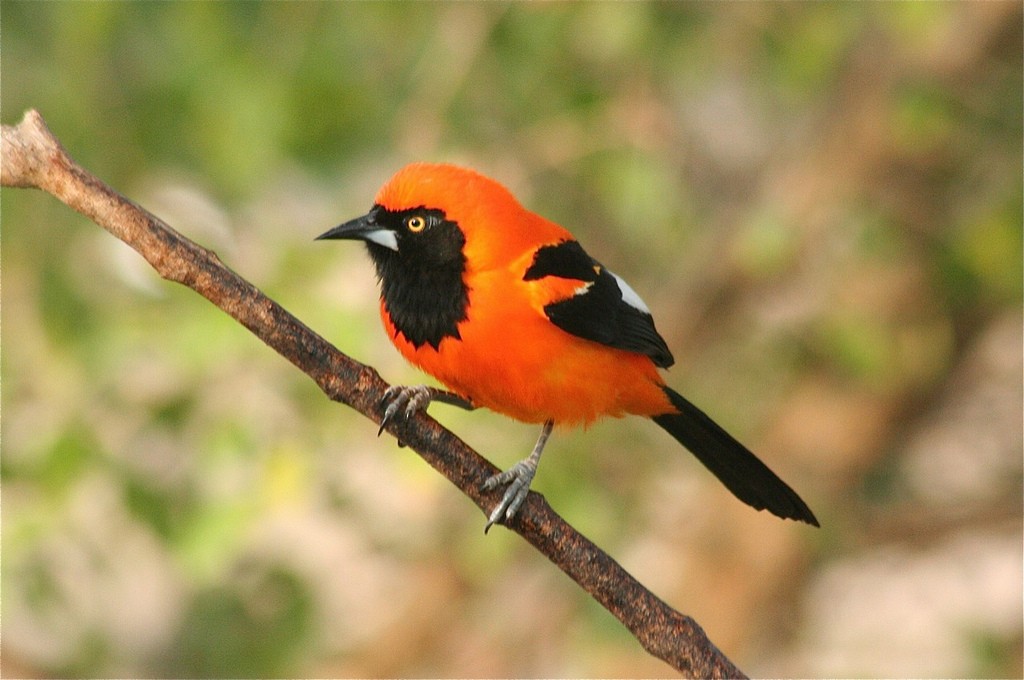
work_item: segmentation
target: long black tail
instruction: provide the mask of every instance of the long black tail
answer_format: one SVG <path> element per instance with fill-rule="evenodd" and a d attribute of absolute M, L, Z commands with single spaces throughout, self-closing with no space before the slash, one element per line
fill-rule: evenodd
<path fill-rule="evenodd" d="M 662 387 L 678 413 L 659 415 L 651 418 L 695 455 L 736 497 L 758 510 L 765 509 L 779 517 L 803 521 L 815 526 L 819 524 L 812 511 L 796 493 L 751 452 L 695 406 L 668 387 Z"/>

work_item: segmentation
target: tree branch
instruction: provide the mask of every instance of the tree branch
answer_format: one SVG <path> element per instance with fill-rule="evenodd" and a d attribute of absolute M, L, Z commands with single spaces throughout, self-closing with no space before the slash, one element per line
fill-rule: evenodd
<path fill-rule="evenodd" d="M 3 126 L 0 177 L 2 187 L 39 188 L 86 216 L 140 253 L 163 278 L 188 286 L 222 309 L 313 379 L 330 399 L 346 404 L 378 423 L 382 417 L 381 397 L 387 386 L 375 370 L 346 356 L 222 263 L 216 254 L 187 239 L 151 213 L 125 198 L 75 163 L 49 131 L 38 112 L 30 109 L 17 126 Z M 540 494 L 533 492 L 508 526 L 546 556 L 625 625 L 647 651 L 689 677 L 744 677 L 740 670 L 717 649 L 694 620 L 672 609 L 639 583 L 615 561 L 556 514 Z M 420 412 L 414 419 L 397 419 L 385 428 L 414 450 L 482 509 L 485 517 L 500 497 L 500 492 L 481 492 L 482 483 L 498 469 L 427 415 Z"/>

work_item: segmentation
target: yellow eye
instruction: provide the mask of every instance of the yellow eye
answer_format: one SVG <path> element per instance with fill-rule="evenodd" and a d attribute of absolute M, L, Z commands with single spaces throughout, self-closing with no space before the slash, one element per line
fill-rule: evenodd
<path fill-rule="evenodd" d="M 426 227 L 426 221 L 424 217 L 417 215 L 409 217 L 406 221 L 406 225 L 409 230 L 414 233 L 422 232 Z"/>

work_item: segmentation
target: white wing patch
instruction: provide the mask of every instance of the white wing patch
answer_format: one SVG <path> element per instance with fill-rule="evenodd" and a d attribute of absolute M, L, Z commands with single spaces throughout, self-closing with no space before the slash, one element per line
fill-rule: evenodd
<path fill-rule="evenodd" d="M 618 285 L 623 301 L 638 310 L 646 314 L 650 315 L 651 313 L 648 307 L 632 287 L 627 284 L 623 279 L 613 272 L 606 270 L 614 277 Z"/>
<path fill-rule="evenodd" d="M 590 288 L 594 285 L 594 281 L 588 281 L 574 290 L 573 295 L 576 296 L 582 295 L 588 292 Z"/>

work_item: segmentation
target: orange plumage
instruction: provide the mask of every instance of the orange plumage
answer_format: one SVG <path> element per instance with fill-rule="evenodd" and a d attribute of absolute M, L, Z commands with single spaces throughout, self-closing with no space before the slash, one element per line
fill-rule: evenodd
<path fill-rule="evenodd" d="M 382 284 L 380 312 L 388 336 L 405 358 L 431 375 L 469 405 L 485 407 L 524 422 L 546 423 L 532 456 L 488 484 L 511 486 L 488 522 L 511 519 L 524 499 L 552 424 L 583 425 L 603 416 L 640 415 L 650 417 L 687 447 L 744 502 L 778 515 L 818 524 L 802 500 L 750 452 L 690 403 L 666 386 L 658 369 L 672 365 L 672 355 L 656 330 L 649 310 L 626 282 L 589 257 L 568 230 L 525 209 L 504 186 L 472 170 L 444 164 L 415 163 L 400 170 L 380 189 L 371 212 L 327 232 L 319 238 L 365 240 Z M 397 394 L 397 403 L 415 411 L 438 394 L 421 389 Z"/>
<path fill-rule="evenodd" d="M 573 239 L 569 231 L 523 208 L 503 186 L 483 176 L 454 167 L 417 164 L 404 167 L 378 192 L 376 203 L 396 212 L 422 206 L 444 206 L 445 214 L 462 228 L 466 241 L 464 248 L 467 262 L 464 279 L 469 295 L 468 318 L 457 326 L 461 338 L 447 337 L 436 350 L 428 344 L 415 347 L 396 329 L 382 301 L 381 316 L 389 337 L 406 359 L 474 403 L 524 422 L 540 423 L 551 420 L 560 425 L 586 424 L 602 416 L 654 415 L 671 411 L 671 405 L 659 386 L 665 384 L 649 356 L 615 349 L 567 333 L 550 322 L 542 310 L 547 304 L 572 297 L 581 284 L 578 280 L 551 277 L 529 281 L 522 280 L 538 247 Z"/>

